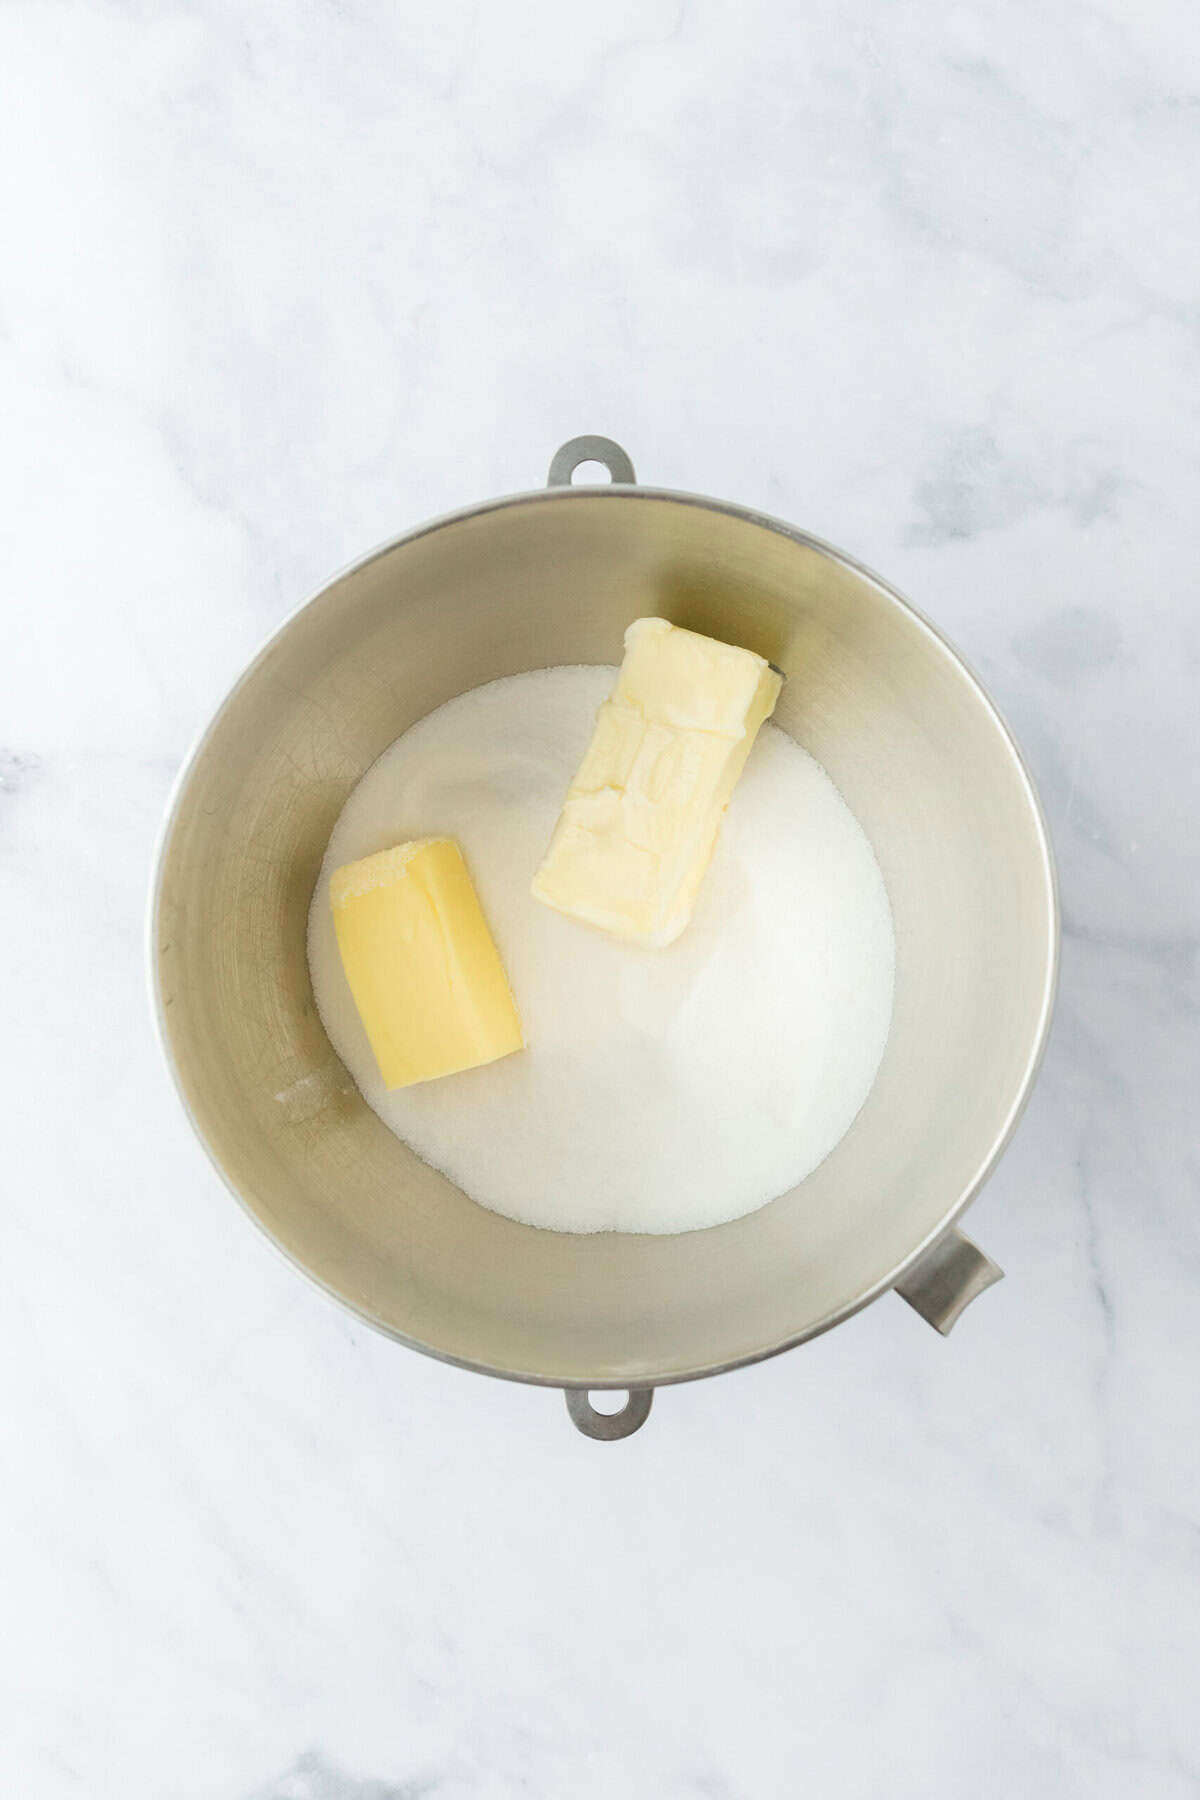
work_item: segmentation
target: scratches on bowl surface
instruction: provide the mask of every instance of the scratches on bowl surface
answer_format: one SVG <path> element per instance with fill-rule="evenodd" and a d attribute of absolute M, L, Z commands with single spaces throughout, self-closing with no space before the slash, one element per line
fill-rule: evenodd
<path fill-rule="evenodd" d="M 301 1124 L 317 1116 L 331 1101 L 343 1098 L 354 1091 L 352 1081 L 340 1061 L 331 1061 L 319 1069 L 306 1073 L 274 1093 L 274 1100 L 282 1109 L 288 1124 Z"/>

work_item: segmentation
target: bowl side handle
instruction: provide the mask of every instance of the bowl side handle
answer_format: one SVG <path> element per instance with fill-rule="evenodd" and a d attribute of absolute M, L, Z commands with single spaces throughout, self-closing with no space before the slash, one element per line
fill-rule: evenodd
<path fill-rule="evenodd" d="M 565 1389 L 567 1409 L 572 1422 L 583 1435 L 598 1441 L 614 1441 L 631 1435 L 644 1424 L 650 1412 L 654 1389 L 646 1387 L 636 1387 L 628 1389 L 625 1407 L 614 1413 L 603 1413 L 593 1407 L 588 1390 L 581 1388 Z"/>
<path fill-rule="evenodd" d="M 1003 1278 L 1003 1270 L 957 1228 L 951 1228 L 915 1263 L 895 1285 L 895 1291 L 942 1335 L 948 1335 L 965 1308 L 987 1288 Z"/>
<path fill-rule="evenodd" d="M 607 469 L 612 483 L 620 485 L 635 485 L 636 481 L 634 467 L 628 453 L 612 439 L 598 435 L 582 435 L 566 442 L 555 453 L 550 464 L 547 481 L 549 487 L 571 486 L 574 472 L 584 462 L 598 462 Z"/>

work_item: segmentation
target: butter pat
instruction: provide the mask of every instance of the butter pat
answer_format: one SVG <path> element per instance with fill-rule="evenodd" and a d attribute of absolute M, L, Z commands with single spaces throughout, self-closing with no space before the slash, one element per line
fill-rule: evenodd
<path fill-rule="evenodd" d="M 560 912 L 638 944 L 661 948 L 679 936 L 689 921 L 723 815 L 759 729 L 774 708 L 783 679 L 762 656 L 649 617 L 633 622 L 625 633 L 625 655 L 614 692 L 600 709 L 592 739 L 568 794 L 548 850 L 531 886 L 535 897 Z"/>
<path fill-rule="evenodd" d="M 336 869 L 330 880 L 330 899 L 343 969 L 386 1087 L 394 1089 L 486 1064 L 523 1047 L 521 1027 L 507 978 L 457 842 L 430 838 L 407 843 Z"/>

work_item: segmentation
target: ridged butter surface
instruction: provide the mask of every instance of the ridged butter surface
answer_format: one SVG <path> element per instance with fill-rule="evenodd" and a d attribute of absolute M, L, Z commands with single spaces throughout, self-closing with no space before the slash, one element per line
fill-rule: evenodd
<path fill-rule="evenodd" d="M 728 804 L 761 726 L 775 706 L 782 678 L 761 656 L 651 617 L 635 621 L 625 632 L 625 654 L 613 693 L 600 708 L 592 738 L 568 790 L 551 842 L 532 884 L 533 897 L 569 916 L 643 946 L 664 947 L 675 941 L 688 924 Z"/>

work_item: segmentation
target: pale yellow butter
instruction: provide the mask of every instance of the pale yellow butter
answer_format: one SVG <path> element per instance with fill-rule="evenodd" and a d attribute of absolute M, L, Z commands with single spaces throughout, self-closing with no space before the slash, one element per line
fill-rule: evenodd
<path fill-rule="evenodd" d="M 330 899 L 339 949 L 346 978 L 386 1086 L 393 1089 L 482 1065 L 523 1047 L 522 1030 L 507 979 L 458 844 L 450 839 L 423 839 L 401 845 L 336 869 L 330 880 Z"/>
<path fill-rule="evenodd" d="M 600 709 L 592 739 L 570 789 L 548 850 L 531 886 L 535 898 L 563 913 L 633 942 L 659 948 L 672 942 L 687 925 L 716 841 L 720 822 L 759 729 L 773 710 L 782 678 L 763 657 L 650 617 L 632 623 L 625 634 L 625 655 L 614 692 Z"/>

